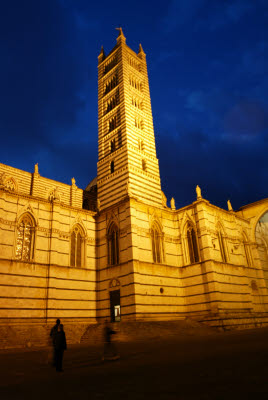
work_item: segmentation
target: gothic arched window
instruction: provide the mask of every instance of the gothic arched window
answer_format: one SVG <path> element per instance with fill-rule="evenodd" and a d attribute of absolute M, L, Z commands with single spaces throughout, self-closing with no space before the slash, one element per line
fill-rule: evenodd
<path fill-rule="evenodd" d="M 33 259 L 33 251 L 34 239 L 35 225 L 32 218 L 29 214 L 25 214 L 20 220 L 17 228 L 16 251 L 15 257 L 19 260 L 29 261 L 29 260 Z"/>
<path fill-rule="evenodd" d="M 220 251 L 222 260 L 223 262 L 227 262 L 226 248 L 225 244 L 225 240 L 223 236 L 221 231 L 218 231 L 217 233 L 219 244 Z"/>
<path fill-rule="evenodd" d="M 190 263 L 194 263 L 199 262 L 199 256 L 197 240 L 196 233 L 192 225 L 189 224 L 187 230 L 187 239 L 189 254 Z"/>
<path fill-rule="evenodd" d="M 73 229 L 71 233 L 71 250 L 70 265 L 73 267 L 81 267 L 82 265 L 83 255 L 84 251 L 83 247 L 84 243 L 84 236 L 82 230 L 79 225 L 76 225 Z"/>
<path fill-rule="evenodd" d="M 161 263 L 163 258 L 162 255 L 163 251 L 162 242 L 162 233 L 158 225 L 159 224 L 154 223 L 152 226 L 151 231 L 152 250 L 153 260 L 154 262 Z"/>
<path fill-rule="evenodd" d="M 119 262 L 119 230 L 116 224 L 114 223 L 113 222 L 109 229 L 107 237 L 108 239 L 108 261 L 109 265 L 117 265 Z"/>

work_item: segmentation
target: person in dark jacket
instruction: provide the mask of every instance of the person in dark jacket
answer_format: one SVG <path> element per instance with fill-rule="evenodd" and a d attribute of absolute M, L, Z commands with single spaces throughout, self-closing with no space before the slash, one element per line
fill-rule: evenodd
<path fill-rule="evenodd" d="M 55 350 L 54 341 L 54 337 L 56 333 L 58 330 L 58 328 L 60 324 L 60 319 L 58 319 L 57 318 L 56 323 L 52 328 L 50 332 L 50 336 L 52 341 L 53 351 L 53 358 L 52 365 L 54 366 L 56 365 Z"/>
<path fill-rule="evenodd" d="M 61 372 L 63 371 L 62 367 L 62 363 L 64 350 L 66 350 L 67 349 L 65 333 L 62 324 L 59 324 L 58 327 L 57 331 L 54 336 L 54 340 L 55 358 L 55 363 L 56 371 Z"/>
<path fill-rule="evenodd" d="M 57 332 L 58 328 L 58 327 L 60 324 L 60 319 L 58 319 L 57 318 L 56 323 L 52 328 L 50 332 L 50 336 L 52 339 L 53 341 L 53 337 L 56 332 Z"/>

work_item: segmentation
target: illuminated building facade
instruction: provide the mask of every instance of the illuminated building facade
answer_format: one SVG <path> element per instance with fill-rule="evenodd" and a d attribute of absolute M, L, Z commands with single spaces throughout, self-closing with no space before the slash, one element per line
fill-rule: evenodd
<path fill-rule="evenodd" d="M 243 327 L 268 323 L 268 198 L 234 211 L 228 200 L 228 211 L 215 206 L 202 197 L 201 189 L 197 186 L 195 202 L 178 210 L 172 198 L 169 207 L 161 186 L 158 162 L 156 155 L 155 141 L 145 53 L 140 45 L 138 54 L 128 47 L 123 33 L 120 28 L 116 45 L 106 57 L 103 48 L 98 58 L 98 147 L 98 176 L 83 190 L 77 187 L 74 177 L 69 185 L 41 177 L 37 163 L 32 174 L 0 163 L 0 290 L 0 347 L 12 346 L 7 331 L 14 326 L 15 338 L 23 344 L 43 341 L 55 319 L 60 317 L 65 325 L 69 341 L 79 341 L 88 326 L 108 318 L 113 321 L 144 320 L 171 320 L 191 317 L 214 326 Z"/>

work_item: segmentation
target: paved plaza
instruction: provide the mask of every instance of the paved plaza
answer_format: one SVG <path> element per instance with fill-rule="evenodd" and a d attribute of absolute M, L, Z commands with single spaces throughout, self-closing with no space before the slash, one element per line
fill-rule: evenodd
<path fill-rule="evenodd" d="M 173 339 L 157 339 L 134 343 L 117 343 L 121 356 L 120 360 L 107 362 L 101 362 L 102 346 L 73 345 L 69 347 L 64 356 L 64 373 L 57 373 L 48 363 L 49 349 L 21 350 L 1 350 L 0 355 L 0 400 L 19 399 L 110 399 L 166 399 L 227 399 L 268 398 L 268 328 L 220 333 L 216 332 L 207 336 L 187 335 Z"/>

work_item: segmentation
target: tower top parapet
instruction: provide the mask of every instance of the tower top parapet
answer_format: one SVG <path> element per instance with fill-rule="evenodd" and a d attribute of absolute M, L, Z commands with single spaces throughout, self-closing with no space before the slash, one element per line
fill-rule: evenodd
<path fill-rule="evenodd" d="M 123 33 L 123 31 L 121 27 L 115 29 L 119 31 L 119 33 L 117 39 L 117 44 L 124 43 L 126 42 L 126 38 Z"/>
<path fill-rule="evenodd" d="M 102 45 L 100 53 L 98 57 L 98 62 L 100 63 L 106 58 L 103 46 Z"/>
<path fill-rule="evenodd" d="M 143 49 L 141 44 L 139 44 L 139 48 L 138 55 L 141 59 L 145 59 L 146 55 Z"/>

